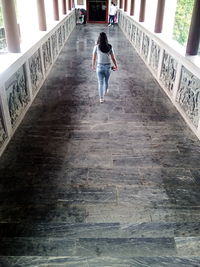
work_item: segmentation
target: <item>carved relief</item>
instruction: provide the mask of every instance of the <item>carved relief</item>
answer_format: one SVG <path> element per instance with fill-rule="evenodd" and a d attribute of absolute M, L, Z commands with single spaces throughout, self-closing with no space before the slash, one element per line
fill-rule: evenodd
<path fill-rule="evenodd" d="M 118 15 L 118 23 L 120 27 L 121 25 L 121 12 L 119 12 Z"/>
<path fill-rule="evenodd" d="M 127 33 L 127 19 L 125 19 L 124 28 L 125 33 Z"/>
<path fill-rule="evenodd" d="M 66 38 L 66 33 L 65 24 L 63 24 L 62 27 L 62 38 L 63 36 L 62 42 L 64 45 Z"/>
<path fill-rule="evenodd" d="M 131 40 L 131 43 L 132 41 L 135 45 L 135 40 L 137 28 L 136 28 L 135 24 L 132 24 L 131 38 L 130 36 Z"/>
<path fill-rule="evenodd" d="M 11 121 L 12 126 L 14 126 L 15 122 L 22 112 L 27 104 L 29 100 L 28 94 L 28 90 L 26 77 L 25 66 L 23 65 L 6 83 L 6 93 L 7 97 L 8 105 Z"/>
<path fill-rule="evenodd" d="M 159 60 L 160 56 L 160 48 L 153 40 L 152 42 L 150 56 L 150 65 L 153 69 L 153 70 L 157 71 L 158 69 Z"/>
<path fill-rule="evenodd" d="M 142 35 L 142 31 L 138 28 L 137 27 L 136 36 L 136 46 L 139 50 L 140 48 L 141 41 Z"/>
<path fill-rule="evenodd" d="M 57 31 L 58 40 L 58 44 L 59 50 L 61 49 L 62 45 L 62 30 L 61 26 L 60 26 Z"/>
<path fill-rule="evenodd" d="M 121 24 L 123 30 L 124 28 L 125 22 L 125 18 L 122 14 L 122 19 Z"/>
<path fill-rule="evenodd" d="M 52 63 L 51 53 L 50 44 L 50 37 L 47 42 L 45 42 L 42 46 L 43 59 L 45 72 L 47 72 L 47 71 L 51 65 Z"/>
<path fill-rule="evenodd" d="M 52 46 L 52 51 L 53 59 L 55 59 L 58 54 L 58 49 L 57 36 L 57 32 L 56 32 L 51 36 Z"/>
<path fill-rule="evenodd" d="M 0 148 L 2 146 L 7 137 L 6 131 L 4 126 L 2 113 L 0 108 Z"/>
<path fill-rule="evenodd" d="M 127 30 L 128 37 L 130 38 L 131 30 L 131 23 L 132 22 L 128 21 Z"/>
<path fill-rule="evenodd" d="M 68 38 L 69 31 L 68 24 L 68 20 L 66 20 L 65 25 L 66 38 L 67 36 Z"/>
<path fill-rule="evenodd" d="M 125 27 L 125 16 L 123 16 L 122 26 L 124 30 Z"/>
<path fill-rule="evenodd" d="M 182 67 L 181 74 L 181 79 L 177 94 L 176 100 L 180 105 L 181 107 L 196 127 L 198 127 L 198 123 L 200 118 L 200 79 L 199 79 L 190 72 L 184 67 Z"/>
<path fill-rule="evenodd" d="M 147 60 L 149 49 L 150 42 L 150 38 L 145 34 L 143 34 L 142 49 L 142 53 L 145 59 Z"/>
<path fill-rule="evenodd" d="M 69 30 L 71 33 L 72 29 L 72 17 L 70 15 L 69 22 Z"/>
<path fill-rule="evenodd" d="M 165 50 L 164 52 L 162 65 L 161 74 L 160 78 L 163 83 L 163 84 L 167 90 L 168 88 L 169 92 L 172 92 L 173 90 L 174 84 L 176 76 L 177 68 L 177 64 L 176 60 L 169 55 Z"/>
<path fill-rule="evenodd" d="M 29 66 L 31 79 L 31 83 L 32 85 L 33 91 L 36 91 L 38 88 L 43 78 L 43 74 L 42 67 L 40 51 L 39 48 L 29 60 Z"/>

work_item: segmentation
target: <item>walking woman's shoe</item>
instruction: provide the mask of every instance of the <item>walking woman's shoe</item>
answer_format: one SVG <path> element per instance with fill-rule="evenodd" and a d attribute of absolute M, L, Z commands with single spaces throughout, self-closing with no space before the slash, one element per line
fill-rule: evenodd
<path fill-rule="evenodd" d="M 109 93 L 109 88 L 107 88 L 105 92 L 105 95 Z"/>
<path fill-rule="evenodd" d="M 104 101 L 104 99 L 102 98 L 100 98 L 100 103 L 103 103 Z"/>

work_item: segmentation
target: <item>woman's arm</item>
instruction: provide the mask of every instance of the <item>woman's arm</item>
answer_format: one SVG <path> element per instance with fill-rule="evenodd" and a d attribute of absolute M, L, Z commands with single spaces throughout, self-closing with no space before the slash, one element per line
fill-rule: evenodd
<path fill-rule="evenodd" d="M 93 54 L 92 59 L 92 69 L 95 70 L 96 68 L 96 54 Z"/>
<path fill-rule="evenodd" d="M 117 64 L 116 59 L 113 53 L 111 54 L 111 58 L 113 62 L 115 68 L 117 71 L 118 67 Z"/>

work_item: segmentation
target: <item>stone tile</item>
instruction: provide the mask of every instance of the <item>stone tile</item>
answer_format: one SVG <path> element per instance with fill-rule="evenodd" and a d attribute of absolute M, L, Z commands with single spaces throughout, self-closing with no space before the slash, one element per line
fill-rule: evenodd
<path fill-rule="evenodd" d="M 76 245 L 78 255 L 82 255 L 83 256 L 88 255 L 93 256 L 121 256 L 125 257 L 136 256 L 143 256 L 144 254 L 147 256 L 158 255 L 160 256 L 164 254 L 168 256 L 172 255 L 176 255 L 175 244 L 173 238 L 116 238 L 112 239 L 106 238 L 97 239 L 87 238 L 80 238 Z"/>
<path fill-rule="evenodd" d="M 200 246 L 200 237 L 176 237 L 175 240 L 177 252 L 179 256 L 183 256 L 187 254 L 187 255 L 194 256 L 199 256 Z"/>
<path fill-rule="evenodd" d="M 0 251 L 0 255 L 3 256 L 10 256 L 8 255 L 17 256 L 21 256 L 25 255 L 30 256 L 61 256 L 72 255 L 74 252 L 75 246 L 75 242 L 71 240 L 66 240 L 62 238 L 35 238 L 21 238 L 14 237 L 12 238 L 1 238 Z M 10 245 L 12 242 L 12 246 Z"/>

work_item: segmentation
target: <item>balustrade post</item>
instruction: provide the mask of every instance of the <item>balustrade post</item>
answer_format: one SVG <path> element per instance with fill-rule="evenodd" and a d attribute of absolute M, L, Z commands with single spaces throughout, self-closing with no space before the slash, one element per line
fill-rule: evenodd
<path fill-rule="evenodd" d="M 14 53 L 19 53 L 21 52 L 20 45 L 20 38 L 16 15 L 15 6 L 14 0 L 2 0 L 2 7 L 3 15 L 5 30 L 6 39 L 8 50 L 9 52 Z"/>

